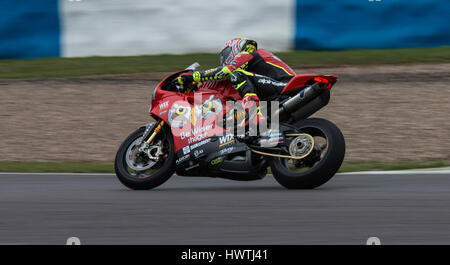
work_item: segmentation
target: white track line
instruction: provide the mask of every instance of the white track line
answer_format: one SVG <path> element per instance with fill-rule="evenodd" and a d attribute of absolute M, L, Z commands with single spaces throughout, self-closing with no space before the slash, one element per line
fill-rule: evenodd
<path fill-rule="evenodd" d="M 0 175 L 51 175 L 70 176 L 113 176 L 116 174 L 112 173 L 52 173 L 39 173 L 21 172 L 0 172 Z"/>
<path fill-rule="evenodd" d="M 33 245 L 30 243 L 0 243 L 0 246 L 6 245 L 4 246 L 13 245 L 20 245 L 18 246 L 23 245 Z"/>
<path fill-rule="evenodd" d="M 450 174 L 450 170 L 398 170 L 396 171 L 364 171 L 354 172 L 338 173 L 338 175 L 396 175 L 419 174 Z M 0 172 L 0 175 L 39 175 L 62 176 L 115 176 L 115 173 L 39 173 L 17 172 Z"/>
<path fill-rule="evenodd" d="M 338 173 L 341 175 L 397 175 L 418 174 L 450 174 L 450 170 L 397 170 L 395 171 L 366 171 L 354 172 Z"/>

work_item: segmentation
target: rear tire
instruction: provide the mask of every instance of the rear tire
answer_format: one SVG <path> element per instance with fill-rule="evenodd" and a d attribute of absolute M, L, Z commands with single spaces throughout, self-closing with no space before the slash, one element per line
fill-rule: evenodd
<path fill-rule="evenodd" d="M 122 184 L 131 189 L 138 190 L 146 190 L 154 188 L 164 183 L 172 176 L 175 171 L 175 158 L 173 138 L 169 128 L 165 125 L 159 133 L 165 140 L 167 147 L 167 158 L 159 163 L 160 167 L 154 172 L 141 178 L 130 173 L 126 161 L 127 151 L 129 148 L 138 138 L 143 136 L 145 130 L 145 126 L 140 128 L 128 136 L 119 149 L 116 155 L 115 162 L 115 169 L 116 175 Z"/>
<path fill-rule="evenodd" d="M 327 139 L 327 149 L 325 154 L 319 161 L 306 171 L 300 172 L 295 172 L 286 167 L 281 158 L 273 158 L 270 162 L 271 169 L 275 179 L 283 186 L 289 189 L 313 189 L 322 185 L 331 179 L 336 173 L 340 167 L 344 159 L 345 153 L 345 141 L 343 136 L 338 127 L 328 120 L 317 118 L 301 120 L 293 125 L 300 130 L 320 130 Z"/>

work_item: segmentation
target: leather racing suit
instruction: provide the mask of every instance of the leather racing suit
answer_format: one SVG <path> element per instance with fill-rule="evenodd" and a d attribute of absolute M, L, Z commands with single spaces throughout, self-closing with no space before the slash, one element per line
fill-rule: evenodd
<path fill-rule="evenodd" d="M 229 77 L 232 85 L 245 100 L 250 100 L 259 102 L 259 100 L 272 100 L 276 98 L 287 83 L 296 73 L 286 64 L 273 54 L 263 49 L 259 49 L 255 51 L 243 51 L 236 56 L 230 64 L 201 72 L 197 71 L 193 73 L 193 80 L 197 82 L 220 80 Z"/>

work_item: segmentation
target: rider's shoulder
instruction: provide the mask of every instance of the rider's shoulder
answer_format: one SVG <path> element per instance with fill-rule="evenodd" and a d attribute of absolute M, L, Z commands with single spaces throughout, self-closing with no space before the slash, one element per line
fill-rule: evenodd
<path fill-rule="evenodd" d="M 270 52 L 264 49 L 260 48 L 261 49 L 258 49 L 254 52 L 257 53 L 262 56 L 272 56 L 274 55 Z"/>

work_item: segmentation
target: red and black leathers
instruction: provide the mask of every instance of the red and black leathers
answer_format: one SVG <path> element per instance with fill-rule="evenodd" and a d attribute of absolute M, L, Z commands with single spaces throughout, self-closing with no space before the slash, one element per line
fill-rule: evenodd
<path fill-rule="evenodd" d="M 284 86 L 296 73 L 286 64 L 278 58 L 269 52 L 263 49 L 259 49 L 253 52 L 244 51 L 237 55 L 230 64 L 205 71 L 193 73 L 193 80 L 199 82 L 214 80 L 220 80 L 231 76 L 230 80 L 234 86 L 244 98 L 247 93 L 256 93 L 262 99 L 268 99 L 272 96 L 278 94 Z"/>
<path fill-rule="evenodd" d="M 253 101 L 257 106 L 259 110 L 259 100 L 272 100 L 276 98 L 287 83 L 296 73 L 286 64 L 273 54 L 263 49 L 254 50 L 254 46 L 249 45 L 232 60 L 229 64 L 208 70 L 204 71 L 195 71 L 192 75 L 192 79 L 189 77 L 179 78 L 178 82 L 183 85 L 183 80 L 192 80 L 197 82 L 214 81 L 221 80 L 229 77 L 233 87 L 236 89 L 243 98 L 244 106 L 246 102 Z M 256 116 L 254 122 L 258 123 L 260 120 L 264 119 L 259 111 Z"/>

